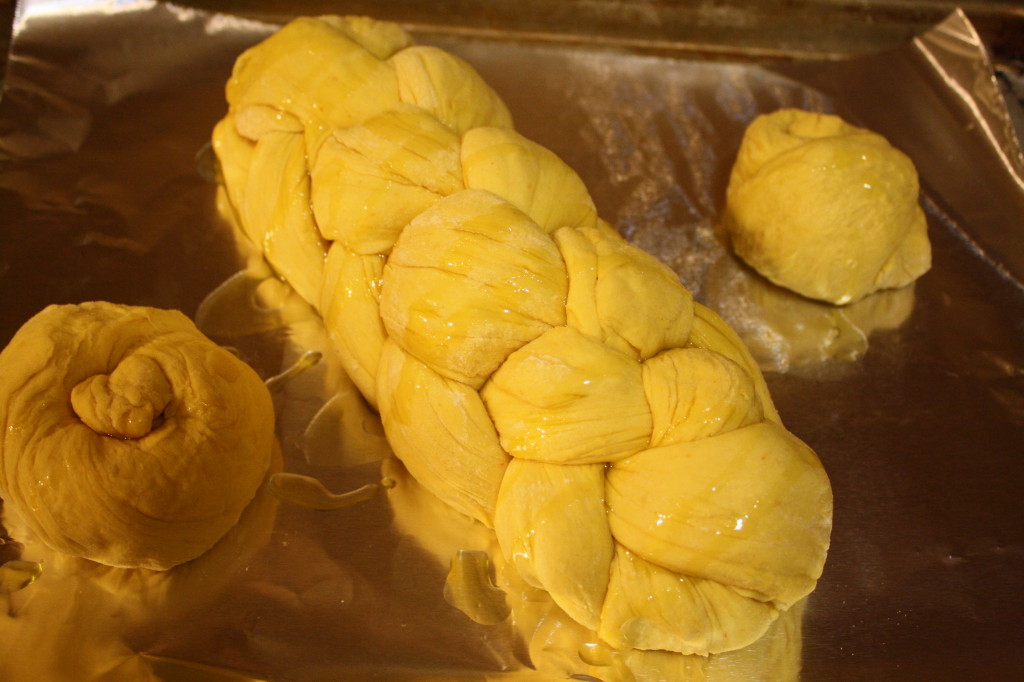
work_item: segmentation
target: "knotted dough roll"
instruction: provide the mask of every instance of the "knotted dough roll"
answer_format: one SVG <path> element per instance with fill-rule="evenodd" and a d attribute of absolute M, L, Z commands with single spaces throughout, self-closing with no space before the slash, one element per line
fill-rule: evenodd
<path fill-rule="evenodd" d="M 44 544 L 57 551 L 117 567 L 167 569 L 202 555 L 230 530 L 254 496 L 271 461 L 274 444 L 274 412 L 268 390 L 256 373 L 236 356 L 208 340 L 182 312 L 89 301 L 80 305 L 50 305 L 24 324 L 0 354 L 0 423 L 6 436 L 0 442 L 0 498 Z"/>
<path fill-rule="evenodd" d="M 241 56 L 227 86 L 229 111 L 213 132 L 232 212 L 281 276 L 319 310 L 348 372 L 380 415 L 391 447 L 417 481 L 448 504 L 494 529 L 502 552 L 528 583 L 546 590 L 564 611 L 615 647 L 706 654 L 740 648 L 759 638 L 778 614 L 812 590 L 823 568 L 831 529 L 831 490 L 815 452 L 782 427 L 757 367 L 738 338 L 713 311 L 696 303 L 671 269 L 628 243 L 597 215 L 593 201 L 577 174 L 550 151 L 516 133 L 502 101 L 464 61 L 433 48 L 416 46 L 396 26 L 353 17 L 299 18 Z"/>
<path fill-rule="evenodd" d="M 787 108 L 757 117 L 746 130 L 731 174 L 727 194 L 727 225 L 735 252 L 769 280 L 805 296 L 839 305 L 855 302 L 876 291 L 905 286 L 927 272 L 932 262 L 925 215 L 919 204 L 919 178 L 912 161 L 879 134 L 852 125 L 837 116 Z"/>

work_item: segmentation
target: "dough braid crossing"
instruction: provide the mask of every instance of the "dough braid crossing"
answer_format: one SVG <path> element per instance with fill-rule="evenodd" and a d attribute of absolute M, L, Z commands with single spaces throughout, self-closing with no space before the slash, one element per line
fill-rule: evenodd
<path fill-rule="evenodd" d="M 526 581 L 547 591 L 570 616 L 616 647 L 708 654 L 742 647 L 758 638 L 778 614 L 811 591 L 823 568 L 831 526 L 831 491 L 816 454 L 781 426 L 761 374 L 740 341 L 715 313 L 695 302 L 670 268 L 626 242 L 600 218 L 581 179 L 553 153 L 517 134 L 504 103 L 463 60 L 432 47 L 416 45 L 400 27 L 359 17 L 299 18 L 241 56 L 227 85 L 228 113 L 213 132 L 226 192 L 239 224 L 282 278 L 319 311 L 349 374 L 370 403 L 379 410 L 390 445 L 415 478 L 448 504 L 494 529 L 502 551 Z"/>

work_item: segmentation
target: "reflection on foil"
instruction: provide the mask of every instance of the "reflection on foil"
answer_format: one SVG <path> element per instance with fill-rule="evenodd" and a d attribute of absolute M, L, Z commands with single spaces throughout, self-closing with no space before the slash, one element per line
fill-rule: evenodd
<path fill-rule="evenodd" d="M 458 550 L 451 559 L 451 564 L 444 588 L 444 597 L 447 602 L 464 613 L 472 620 L 483 625 L 495 625 L 504 621 L 511 614 L 506 600 L 505 593 L 496 587 L 491 576 L 491 562 L 487 553 L 477 550 Z"/>
<path fill-rule="evenodd" d="M 302 437 L 303 456 L 309 464 L 326 464 L 331 457 L 331 453 L 345 453 L 344 459 L 350 466 L 380 461 L 390 454 L 390 447 L 387 443 L 379 416 L 370 409 L 362 395 L 353 386 L 345 386 L 333 395 L 311 419 Z"/>
<path fill-rule="evenodd" d="M 200 302 L 194 318 L 196 325 L 208 336 L 228 340 L 239 337 L 250 336 L 283 328 L 308 316 L 307 304 L 298 297 L 290 296 L 290 289 L 274 275 L 264 263 L 257 263 L 235 274 L 216 288 Z"/>
<path fill-rule="evenodd" d="M 346 493 L 332 493 L 318 479 L 304 475 L 284 472 L 273 475 L 269 482 L 269 490 L 279 500 L 305 508 L 322 511 L 339 510 L 370 499 L 378 493 L 382 486 L 378 484 L 367 484 Z"/>
<path fill-rule="evenodd" d="M 146 660 L 136 654 L 130 643 L 136 632 L 177 626 L 216 604 L 253 559 L 268 544 L 276 516 L 277 503 L 264 484 L 244 511 L 237 524 L 204 555 L 166 571 L 115 568 L 54 552 L 28 534 L 16 516 L 8 512 L 4 520 L 24 544 L 24 555 L 35 561 L 9 561 L 0 568 L 6 574 L 10 566 L 33 579 L 19 592 L 0 591 L 0 601 L 8 616 L 0 620 L 0 640 L 5 644 L 5 654 L 0 660 L 0 679 L 57 682 L 99 679 L 119 682 L 159 680 Z M 282 468 L 282 458 L 278 449 L 268 472 L 268 478 Z M 30 570 L 31 565 L 45 566 L 45 573 Z"/>
<path fill-rule="evenodd" d="M 976 129 L 987 141 L 1008 174 L 1024 190 L 1024 161 L 1015 127 L 996 80 L 992 64 L 983 42 L 962 11 L 958 9 L 949 20 L 913 40 L 914 45 L 933 70 L 946 84 L 949 92 L 960 100 L 962 106 L 968 111 Z M 949 55 L 956 55 L 958 59 L 951 59 Z"/>
<path fill-rule="evenodd" d="M 249 266 L 230 277 L 200 302 L 195 317 L 198 328 L 211 338 L 237 349 L 243 358 L 258 366 L 267 355 L 265 345 L 273 338 L 283 349 L 278 370 L 265 364 L 268 388 L 278 395 L 278 418 L 287 430 L 286 439 L 307 464 L 326 466 L 353 466 L 380 461 L 390 453 L 379 418 L 367 404 L 336 358 L 320 318 L 310 306 L 272 272 L 267 264 L 255 255 L 255 250 L 239 235 L 239 251 L 246 255 Z"/>
<path fill-rule="evenodd" d="M 159 682 L 264 682 L 262 680 L 218 667 L 177 659 L 142 654 L 141 659 L 150 665 Z"/>
<path fill-rule="evenodd" d="M 732 254 L 723 252 L 706 271 L 703 287 L 705 300 L 737 331 L 764 371 L 812 375 L 822 379 L 840 377 L 868 352 L 872 333 L 898 328 L 908 319 L 914 308 L 914 284 L 898 289 L 878 292 L 850 305 L 836 306 L 806 298 L 768 281 Z"/>
<path fill-rule="evenodd" d="M 289 366 L 279 373 L 265 380 L 265 384 L 270 392 L 274 393 L 282 389 L 287 383 L 300 375 L 320 362 L 323 356 L 321 352 L 314 350 L 310 350 L 304 352 Z"/>
<path fill-rule="evenodd" d="M 32 562 L 20 560 L 10 560 L 0 565 L 0 593 L 8 594 L 25 588 L 37 580 L 42 573 L 42 564 L 38 562 Z"/>
<path fill-rule="evenodd" d="M 0 621 L 0 638 L 4 642 L 5 654 L 0 663 L 0 677 L 12 680 L 44 680 L 59 682 L 87 679 L 137 680 L 144 682 L 154 679 L 144 662 L 140 661 L 121 637 L 120 607 L 101 589 L 87 578 L 74 573 L 48 569 L 46 579 L 36 583 L 29 589 L 10 595 L 0 595 L 0 604 L 8 615 Z"/>

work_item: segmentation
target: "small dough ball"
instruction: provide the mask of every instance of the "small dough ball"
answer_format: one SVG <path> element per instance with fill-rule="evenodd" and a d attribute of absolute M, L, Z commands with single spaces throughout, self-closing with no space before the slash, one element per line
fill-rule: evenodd
<path fill-rule="evenodd" d="M 234 526 L 264 480 L 275 444 L 273 403 L 264 383 L 248 365 L 201 334 L 182 312 L 91 301 L 81 305 L 50 305 L 23 325 L 0 354 L 0 425 L 6 437 L 0 441 L 0 496 L 42 542 L 56 551 L 113 566 L 164 570 L 204 554 Z"/>
<path fill-rule="evenodd" d="M 802 295 L 840 305 L 856 301 L 877 290 L 901 287 L 915 280 L 930 268 L 931 253 L 925 216 L 918 202 L 919 179 L 912 161 L 875 132 L 852 126 L 838 117 L 792 109 L 784 109 L 757 117 L 747 129 L 732 171 L 727 193 L 727 224 L 734 251 L 767 279 Z"/>

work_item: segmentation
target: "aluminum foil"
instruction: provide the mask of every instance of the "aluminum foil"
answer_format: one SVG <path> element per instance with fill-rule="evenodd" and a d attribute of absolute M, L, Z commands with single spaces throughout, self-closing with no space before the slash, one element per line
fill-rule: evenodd
<path fill-rule="evenodd" d="M 417 40 L 453 51 L 473 63 L 506 101 L 521 132 L 555 151 L 583 176 L 602 214 L 632 241 L 670 262 L 698 298 L 721 311 L 758 356 L 786 426 L 816 449 L 832 477 L 836 524 L 826 572 L 796 622 L 778 636 L 808 681 L 1024 679 L 1024 630 L 1018 625 L 1024 602 L 1024 457 L 1024 190 L 1020 147 L 983 45 L 962 13 L 953 13 L 944 23 L 894 51 L 840 61 L 770 63 L 695 54 L 637 54 L 590 44 L 510 40 L 493 30 L 481 35 L 420 29 Z M 262 492 L 239 525 L 213 552 L 170 574 L 119 571 L 52 554 L 18 531 L 18 521 L 6 509 L 0 554 L 0 680 L 176 680 L 551 679 L 531 669 L 560 659 L 557 618 L 478 623 L 443 596 L 453 552 L 489 549 L 491 538 L 420 491 L 390 457 L 377 423 L 334 361 L 317 320 L 254 256 L 219 213 L 208 137 L 225 108 L 222 89 L 236 55 L 274 29 L 271 25 L 154 1 L 65 2 L 36 0 L 19 4 L 0 115 L 0 344 L 47 303 L 101 300 L 181 309 L 274 382 L 281 456 L 278 470 L 314 477 L 334 493 L 387 481 L 377 494 L 347 508 L 318 512 Z M 745 126 L 756 115 L 782 106 L 835 112 L 884 134 L 919 166 L 934 252 L 934 268 L 914 285 L 842 309 L 811 302 L 769 285 L 734 259 L 718 236 L 728 171 Z"/>

